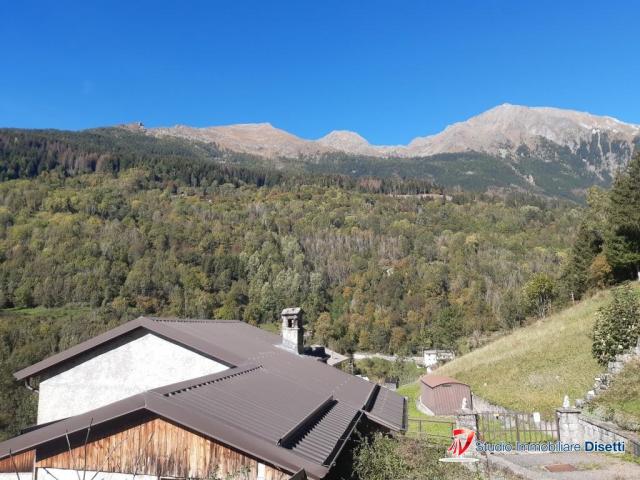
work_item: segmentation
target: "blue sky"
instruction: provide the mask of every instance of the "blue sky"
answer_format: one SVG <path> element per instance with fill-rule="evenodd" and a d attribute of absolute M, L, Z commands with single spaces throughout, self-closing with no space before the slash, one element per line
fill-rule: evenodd
<path fill-rule="evenodd" d="M 373 143 L 405 143 L 416 136 L 438 132 L 448 124 L 465 119 L 501 103 L 554 106 L 611 115 L 630 122 L 640 123 L 640 37 L 637 33 L 640 2 L 511 1 L 296 1 L 287 2 L 203 1 L 4 1 L 2 9 L 0 72 L 0 126 L 75 129 L 140 120 L 149 126 L 184 124 L 199 126 L 252 122 L 269 122 L 303 137 L 316 139 L 334 129 L 356 130 Z"/>

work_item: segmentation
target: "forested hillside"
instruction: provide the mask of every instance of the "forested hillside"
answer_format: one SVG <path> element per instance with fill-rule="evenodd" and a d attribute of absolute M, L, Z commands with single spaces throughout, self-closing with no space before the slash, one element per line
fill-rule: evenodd
<path fill-rule="evenodd" d="M 511 326 L 524 318 L 527 306 L 520 300 L 522 287 L 535 272 L 557 276 L 577 212 L 571 209 L 553 209 L 530 205 L 517 206 L 479 201 L 462 203 L 365 193 L 333 187 L 302 185 L 292 188 L 219 185 L 198 188 L 167 185 L 145 170 L 131 169 L 117 175 L 87 174 L 64 178 L 46 173 L 35 179 L 0 183 L 1 226 L 0 303 L 1 307 L 56 307 L 73 304 L 110 308 L 118 318 L 144 313 L 200 317 L 240 318 L 253 323 L 274 322 L 283 305 L 303 305 L 319 339 L 343 351 L 353 348 L 404 353 L 422 346 L 452 344 L 458 336 Z"/>
<path fill-rule="evenodd" d="M 515 193 L 500 197 L 462 192 L 449 197 L 410 195 L 440 191 L 425 181 L 289 174 L 217 164 L 176 142 L 144 144 L 119 140 L 99 132 L 61 139 L 54 134 L 2 131 L 0 143 L 4 181 L 0 183 L 0 375 L 0 428 L 11 433 L 32 419 L 33 406 L 26 389 L 12 381 L 11 372 L 140 314 L 233 319 L 262 324 L 277 321 L 280 308 L 302 305 L 315 340 L 340 351 L 367 350 L 405 354 L 426 347 L 467 347 L 484 334 L 518 325 L 529 315 L 538 315 L 538 285 L 552 288 L 544 299 L 550 303 L 558 292 L 558 281 L 582 211 L 579 207 Z"/>

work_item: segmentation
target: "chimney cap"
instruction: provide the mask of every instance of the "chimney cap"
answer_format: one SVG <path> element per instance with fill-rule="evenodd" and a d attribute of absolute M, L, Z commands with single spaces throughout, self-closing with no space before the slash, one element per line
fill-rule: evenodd
<path fill-rule="evenodd" d="M 299 307 L 290 307 L 282 310 L 281 315 L 297 315 L 301 313 L 302 311 L 303 310 Z"/>

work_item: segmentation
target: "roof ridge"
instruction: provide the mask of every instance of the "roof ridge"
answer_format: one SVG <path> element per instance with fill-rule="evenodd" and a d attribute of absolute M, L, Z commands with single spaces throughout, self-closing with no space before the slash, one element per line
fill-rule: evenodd
<path fill-rule="evenodd" d="M 144 316 L 143 318 L 156 322 L 179 323 L 245 323 L 240 320 L 212 319 L 181 318 L 173 317 L 166 317 Z"/>
<path fill-rule="evenodd" d="M 234 367 L 215 373 L 193 378 L 153 389 L 149 392 L 160 394 L 166 397 L 172 396 L 182 392 L 188 391 L 241 375 L 255 371 L 263 367 L 262 365 L 254 364 L 250 364 L 240 367 Z"/>

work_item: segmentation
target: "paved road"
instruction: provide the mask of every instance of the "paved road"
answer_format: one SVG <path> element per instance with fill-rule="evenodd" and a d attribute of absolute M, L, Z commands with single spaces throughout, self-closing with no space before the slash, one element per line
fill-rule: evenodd
<path fill-rule="evenodd" d="M 378 358 L 392 362 L 394 362 L 399 358 L 394 355 L 388 355 L 379 353 L 357 352 L 353 354 L 354 360 L 359 360 L 371 358 Z M 413 356 L 411 357 L 401 357 L 407 361 L 412 361 L 418 364 L 422 364 L 424 360 L 423 357 L 417 356 Z"/>
<path fill-rule="evenodd" d="M 612 455 L 578 452 L 561 453 L 488 455 L 492 466 L 497 465 L 508 469 L 526 479 L 537 480 L 640 480 L 640 465 L 619 459 Z M 575 470 L 571 471 L 551 472 L 548 468 L 553 465 L 569 466 Z"/>

